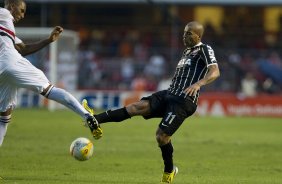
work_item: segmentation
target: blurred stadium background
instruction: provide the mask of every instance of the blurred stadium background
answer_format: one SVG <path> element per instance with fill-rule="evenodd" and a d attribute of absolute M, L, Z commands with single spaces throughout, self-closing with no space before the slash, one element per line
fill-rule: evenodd
<path fill-rule="evenodd" d="M 44 71 L 52 82 L 68 90 L 80 100 L 87 98 L 92 106 L 102 109 L 120 107 L 156 90 L 166 88 L 181 54 L 183 49 L 182 35 L 185 24 L 193 19 L 205 24 L 206 29 L 203 41 L 213 46 L 221 71 L 221 77 L 214 83 L 204 87 L 196 116 L 187 119 L 173 137 L 175 164 L 181 169 L 175 180 L 177 184 L 282 184 L 282 163 L 281 159 L 282 129 L 281 123 L 282 111 L 282 1 L 278 0 L 62 0 L 26 0 L 28 8 L 25 18 L 16 25 L 18 36 L 27 42 L 48 36 L 52 27 L 59 25 L 66 29 L 59 41 L 35 54 L 27 57 L 33 64 Z M 153 119 L 145 123 L 142 117 L 134 117 L 123 123 L 113 124 L 103 124 L 104 136 L 99 142 L 92 139 L 95 146 L 94 158 L 86 162 L 76 162 L 69 154 L 69 145 L 76 138 L 81 136 L 91 138 L 89 130 L 81 125 L 81 118 L 69 110 L 57 110 L 51 113 L 40 106 L 49 106 L 52 111 L 54 106 L 32 92 L 21 90 L 18 97 L 19 107 L 13 115 L 13 122 L 9 127 L 4 143 L 0 149 L 0 177 L 4 178 L 0 183 L 39 184 L 81 184 L 85 183 L 106 184 L 145 184 L 157 183 L 162 173 L 162 161 L 154 136 L 159 119 Z M 223 118 L 211 117 L 206 115 L 219 116 L 229 116 Z"/>
<path fill-rule="evenodd" d="M 282 117 L 282 55 L 282 1 L 278 0 L 261 1 L 257 0 L 170 0 L 26 0 L 28 8 L 25 19 L 16 25 L 18 29 L 19 37 L 26 32 L 34 37 L 27 36 L 21 37 L 26 41 L 36 38 L 36 34 L 30 31 L 31 26 L 44 28 L 59 25 L 70 31 L 75 32 L 71 38 L 74 42 L 62 41 L 58 44 L 56 80 L 48 76 L 54 82 L 73 93 L 78 99 L 87 98 L 93 106 L 100 109 L 119 107 L 138 99 L 143 95 L 168 87 L 167 81 L 172 77 L 176 65 L 183 50 L 182 37 L 184 26 L 188 22 L 194 19 L 205 24 L 205 33 L 203 41 L 214 48 L 221 71 L 221 77 L 214 83 L 203 88 L 203 95 L 200 102 L 198 111 L 199 115 L 271 116 Z M 28 57 L 35 65 L 47 73 L 50 73 L 50 48 Z M 23 107 L 30 107 L 46 105 L 45 101 L 33 93 L 22 91 L 19 95 L 19 105 Z"/>

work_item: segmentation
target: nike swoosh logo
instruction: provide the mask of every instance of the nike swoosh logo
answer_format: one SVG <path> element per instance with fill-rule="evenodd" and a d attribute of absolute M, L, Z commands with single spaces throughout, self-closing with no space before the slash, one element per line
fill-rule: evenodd
<path fill-rule="evenodd" d="M 169 126 L 163 123 L 160 124 L 167 127 Z"/>

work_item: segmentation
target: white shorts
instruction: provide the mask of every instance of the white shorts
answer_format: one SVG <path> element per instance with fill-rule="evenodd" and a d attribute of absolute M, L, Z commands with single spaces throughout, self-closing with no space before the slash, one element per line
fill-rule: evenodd
<path fill-rule="evenodd" d="M 17 101 L 17 92 L 18 88 L 23 88 L 31 90 L 37 93 L 42 93 L 44 89 L 48 87 L 50 83 L 45 74 L 34 66 L 26 59 L 22 57 L 14 59 L 10 59 L 10 57 L 6 58 L 6 60 L 2 60 L 3 58 L 2 56 L 0 61 L 2 66 L 5 66 L 0 74 L 0 112 L 4 112 L 11 108 L 15 108 Z"/>

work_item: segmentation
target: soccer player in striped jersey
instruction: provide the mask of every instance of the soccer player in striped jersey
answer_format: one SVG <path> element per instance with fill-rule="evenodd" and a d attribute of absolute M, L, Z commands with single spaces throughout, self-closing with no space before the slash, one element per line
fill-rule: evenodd
<path fill-rule="evenodd" d="M 0 8 L 0 146 L 2 145 L 7 129 L 9 121 L 10 123 L 12 111 L 16 107 L 17 89 L 20 88 L 26 88 L 42 95 L 47 98 L 55 101 L 64 105 L 81 116 L 86 122 L 95 138 L 101 138 L 102 132 L 94 116 L 86 110 L 84 108 L 71 94 L 64 90 L 56 87 L 51 84 L 42 71 L 35 67 L 26 59 L 23 56 L 34 53 L 44 47 L 58 39 L 63 30 L 64 29 L 58 26 L 54 28 L 49 37 L 38 42 L 30 44 L 23 43 L 15 34 L 14 22 L 18 22 L 19 20 L 23 19 L 26 11 L 26 3 L 22 0 L 4 0 L 5 8 Z"/>
<path fill-rule="evenodd" d="M 203 43 L 201 41 L 204 31 L 203 25 L 198 22 L 194 21 L 188 23 L 185 27 L 183 36 L 183 40 L 185 47 L 184 51 L 177 64 L 175 73 L 169 88 L 165 90 L 154 93 L 148 97 L 144 97 L 139 101 L 122 108 L 114 110 L 109 110 L 100 114 L 94 115 L 100 124 L 110 122 L 119 122 L 138 115 L 142 116 L 146 119 L 159 117 L 162 118 L 156 132 L 156 139 L 161 151 L 164 164 L 164 172 L 160 183 L 172 183 L 174 177 L 178 171 L 178 169 L 173 163 L 173 149 L 171 137 L 181 125 L 186 118 L 190 116 L 196 111 L 200 90 L 201 87 L 214 81 L 220 74 L 216 58 L 213 50 L 210 46 Z"/>

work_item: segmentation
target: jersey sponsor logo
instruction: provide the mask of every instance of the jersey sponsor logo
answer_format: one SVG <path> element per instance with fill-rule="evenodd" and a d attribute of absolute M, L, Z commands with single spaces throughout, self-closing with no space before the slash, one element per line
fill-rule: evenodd
<path fill-rule="evenodd" d="M 182 58 L 179 62 L 177 66 L 179 68 L 184 66 L 185 65 L 189 65 L 190 67 L 191 63 L 191 59 L 189 58 Z"/>

